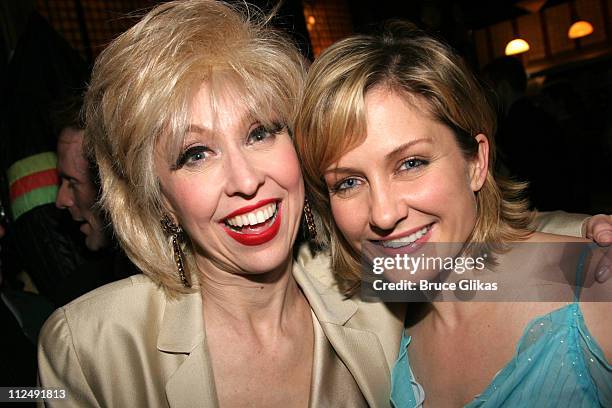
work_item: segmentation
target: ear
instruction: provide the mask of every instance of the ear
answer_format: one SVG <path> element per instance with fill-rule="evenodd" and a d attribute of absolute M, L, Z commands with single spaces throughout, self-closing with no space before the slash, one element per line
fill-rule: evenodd
<path fill-rule="evenodd" d="M 478 150 L 476 155 L 469 163 L 469 170 L 470 184 L 473 191 L 475 192 L 480 190 L 485 183 L 488 172 L 489 150 L 490 145 L 487 137 L 483 134 L 478 134 L 475 138 L 478 145 Z"/>

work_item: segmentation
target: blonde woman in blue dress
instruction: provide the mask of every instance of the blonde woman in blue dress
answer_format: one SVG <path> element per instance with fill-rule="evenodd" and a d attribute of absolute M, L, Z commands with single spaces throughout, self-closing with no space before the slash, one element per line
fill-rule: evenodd
<path fill-rule="evenodd" d="M 493 176 L 495 118 L 479 84 L 449 48 L 405 22 L 389 23 L 381 34 L 354 36 L 333 45 L 320 56 L 310 68 L 296 128 L 297 147 L 312 200 L 330 238 L 332 265 L 347 292 L 354 291 L 360 283 L 360 254 L 366 244 L 400 251 L 403 247 L 431 242 L 488 243 L 494 248 L 516 241 L 546 243 L 567 242 L 572 238 L 534 232 L 525 202 L 518 199 L 522 185 L 508 181 L 500 183 Z M 391 400 L 394 407 L 589 407 L 612 406 L 612 336 L 609 303 L 580 303 L 578 297 L 571 302 L 431 302 L 420 305 L 409 304 L 399 357 L 393 370 Z M 604 300 L 610 293 L 610 281 L 595 286 Z M 546 256 L 541 256 L 524 268 L 546 267 Z M 497 260 L 503 264 L 509 255 L 497 254 Z"/>

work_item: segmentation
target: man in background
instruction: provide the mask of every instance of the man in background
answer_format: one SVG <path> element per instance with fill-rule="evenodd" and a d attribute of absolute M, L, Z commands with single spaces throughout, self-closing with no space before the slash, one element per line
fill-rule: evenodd
<path fill-rule="evenodd" d="M 80 104 L 78 99 L 71 101 L 64 112 L 60 114 L 58 122 L 60 128 L 57 146 L 58 166 L 57 166 L 60 179 L 60 184 L 56 200 L 56 206 L 61 209 L 67 209 L 74 221 L 80 224 L 79 230 L 85 235 L 85 246 L 92 251 L 98 251 L 111 245 L 111 238 L 108 223 L 104 218 L 103 214 L 96 205 L 99 191 L 99 182 L 95 165 L 86 159 L 83 149 L 84 126 L 80 120 L 79 115 Z"/>
<path fill-rule="evenodd" d="M 127 277 L 138 272 L 137 268 L 130 262 L 113 238 L 112 227 L 104 212 L 97 204 L 101 191 L 97 167 L 86 155 L 83 148 L 84 132 L 84 123 L 79 115 L 82 104 L 82 95 L 76 95 L 66 99 L 55 115 L 54 126 L 58 135 L 57 150 L 58 162 L 57 167 L 60 183 L 55 206 L 69 212 L 70 216 L 84 235 L 84 243 L 88 251 L 84 255 L 86 262 L 66 280 L 64 302 L 69 301 L 95 288 L 110 282 Z"/>

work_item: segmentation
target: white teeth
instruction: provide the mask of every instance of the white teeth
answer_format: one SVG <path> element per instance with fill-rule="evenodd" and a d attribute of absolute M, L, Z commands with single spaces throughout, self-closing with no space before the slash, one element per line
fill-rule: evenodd
<path fill-rule="evenodd" d="M 231 218 L 226 219 L 226 223 L 232 226 L 236 227 L 240 227 L 248 225 L 254 225 L 259 224 L 265 222 L 275 215 L 277 207 L 277 203 L 271 203 L 271 204 L 253 211 L 246 214 L 242 214 Z"/>
<path fill-rule="evenodd" d="M 382 245 L 387 248 L 398 248 L 412 244 L 426 234 L 430 228 L 430 226 L 427 226 L 416 232 L 411 234 L 408 236 L 394 240 L 382 241 Z"/>
<path fill-rule="evenodd" d="M 263 223 L 267 217 L 266 217 L 262 211 L 258 211 L 256 216 L 257 218 L 257 222 L 259 223 Z"/>

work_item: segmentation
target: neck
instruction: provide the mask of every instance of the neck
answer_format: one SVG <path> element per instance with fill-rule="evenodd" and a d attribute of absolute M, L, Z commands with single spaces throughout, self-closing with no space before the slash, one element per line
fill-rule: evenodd
<path fill-rule="evenodd" d="M 451 301 L 447 302 L 436 302 L 430 303 L 430 310 L 429 317 L 435 328 L 444 329 L 453 329 L 464 326 L 470 323 L 480 319 L 486 316 L 490 316 L 494 310 L 496 310 L 498 304 L 494 302 L 464 302 Z"/>
<path fill-rule="evenodd" d="M 293 259 L 289 258 L 282 266 L 275 270 L 265 273 L 253 275 L 227 272 L 207 263 L 198 266 L 201 272 L 200 285 L 204 311 L 207 323 L 216 320 L 221 324 L 233 326 L 237 330 L 242 331 L 247 330 L 271 334 L 280 330 L 296 313 L 301 311 L 306 303 L 305 299 L 292 274 Z"/>

